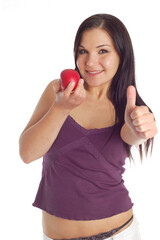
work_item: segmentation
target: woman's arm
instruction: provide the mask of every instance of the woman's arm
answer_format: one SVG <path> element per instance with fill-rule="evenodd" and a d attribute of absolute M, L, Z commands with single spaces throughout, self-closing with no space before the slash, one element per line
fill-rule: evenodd
<path fill-rule="evenodd" d="M 22 133 L 19 140 L 19 147 L 20 155 L 22 159 L 25 163 L 29 163 L 33 161 L 42 157 L 49 149 L 55 140 L 60 130 L 70 111 L 77 106 L 82 103 L 85 97 L 85 91 L 83 87 L 83 81 L 81 80 L 78 84 L 73 94 L 72 91 L 74 87 L 74 83 L 70 83 L 64 91 L 60 91 L 60 85 L 58 81 L 54 81 L 49 84 L 42 95 L 30 120 L 26 127 Z"/>
<path fill-rule="evenodd" d="M 144 106 L 137 106 L 135 105 L 136 101 L 136 91 L 134 87 L 133 86 L 129 86 L 127 90 L 127 103 L 125 113 L 125 123 L 122 128 L 121 131 L 121 136 L 124 142 L 125 141 L 127 144 L 132 145 L 138 145 L 142 144 L 150 138 L 154 137 L 157 133 L 157 129 L 156 124 L 153 113 L 149 111 L 148 107 Z"/>

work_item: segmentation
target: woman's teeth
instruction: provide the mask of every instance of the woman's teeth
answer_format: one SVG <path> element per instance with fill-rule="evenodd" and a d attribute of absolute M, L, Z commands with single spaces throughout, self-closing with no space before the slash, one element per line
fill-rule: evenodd
<path fill-rule="evenodd" d="M 86 71 L 89 72 L 90 74 L 94 74 L 102 72 L 102 70 L 97 70 L 99 71 Z"/>

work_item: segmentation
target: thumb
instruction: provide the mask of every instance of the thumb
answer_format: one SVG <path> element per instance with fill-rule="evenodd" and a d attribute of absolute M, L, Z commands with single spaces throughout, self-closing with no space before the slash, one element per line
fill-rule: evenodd
<path fill-rule="evenodd" d="M 129 86 L 127 89 L 127 102 L 126 109 L 129 113 L 130 112 L 135 108 L 136 104 L 136 90 L 134 86 Z"/>

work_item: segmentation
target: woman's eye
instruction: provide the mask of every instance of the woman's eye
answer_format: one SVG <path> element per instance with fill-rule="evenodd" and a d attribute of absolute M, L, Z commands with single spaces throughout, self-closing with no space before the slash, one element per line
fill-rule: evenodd
<path fill-rule="evenodd" d="M 84 54 L 88 52 L 84 49 L 81 49 L 77 52 L 80 54 Z"/>
<path fill-rule="evenodd" d="M 101 54 L 106 53 L 108 53 L 108 50 L 102 49 L 98 52 Z"/>

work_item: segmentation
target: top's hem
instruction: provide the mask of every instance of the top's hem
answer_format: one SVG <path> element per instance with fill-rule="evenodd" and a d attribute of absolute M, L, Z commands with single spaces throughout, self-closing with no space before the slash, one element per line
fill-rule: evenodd
<path fill-rule="evenodd" d="M 98 217 L 92 218 L 94 217 L 89 218 L 85 217 L 80 218 L 76 217 L 69 217 L 63 216 L 59 214 L 56 214 L 51 211 L 50 211 L 44 207 L 39 206 L 35 203 L 31 204 L 35 207 L 36 207 L 46 212 L 51 215 L 61 218 L 69 220 L 81 221 L 85 221 L 98 220 L 103 219 L 114 216 L 121 213 L 125 212 L 131 209 L 132 209 L 132 208 L 134 204 L 132 202 L 131 206 L 123 210 L 119 211 L 115 211 L 111 214 L 107 215 L 107 214 L 104 216 Z"/>

